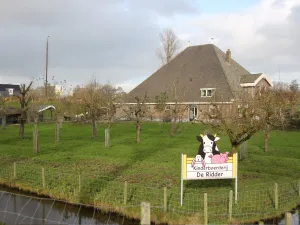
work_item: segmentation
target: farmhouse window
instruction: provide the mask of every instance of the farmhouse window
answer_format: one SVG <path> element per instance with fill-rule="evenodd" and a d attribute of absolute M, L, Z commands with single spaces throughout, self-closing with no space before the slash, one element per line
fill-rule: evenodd
<path fill-rule="evenodd" d="M 197 105 L 189 105 L 189 120 L 192 121 L 196 118 L 197 118 L 198 114 L 198 110 Z"/>
<path fill-rule="evenodd" d="M 212 97 L 214 93 L 214 90 L 216 89 L 212 88 L 203 88 L 205 89 L 200 89 L 201 91 L 201 97 Z"/>

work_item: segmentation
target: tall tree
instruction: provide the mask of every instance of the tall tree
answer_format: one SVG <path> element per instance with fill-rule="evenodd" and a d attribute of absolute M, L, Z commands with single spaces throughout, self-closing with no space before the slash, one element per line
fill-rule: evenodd
<path fill-rule="evenodd" d="M 299 90 L 299 82 L 298 84 L 297 80 L 292 80 L 290 85 L 289 86 L 290 90 L 293 92 L 298 92 Z"/>
<path fill-rule="evenodd" d="M 170 61 L 175 55 L 178 51 L 180 47 L 180 42 L 177 36 L 174 31 L 170 28 L 166 28 L 160 33 L 160 37 L 161 47 L 157 49 L 157 55 L 163 65 L 169 63 Z"/>
<path fill-rule="evenodd" d="M 289 87 L 290 89 L 290 93 L 288 94 L 288 98 L 290 105 L 290 112 L 292 118 L 294 114 L 294 110 L 295 106 L 299 99 L 299 85 L 297 81 L 298 80 L 293 80 L 290 85 Z"/>
<path fill-rule="evenodd" d="M 31 97 L 29 96 L 29 92 L 33 83 L 34 82 L 30 82 L 29 85 L 21 84 L 20 87 L 20 95 L 19 93 L 18 97 L 20 105 L 20 106 L 22 110 L 20 118 L 20 122 L 19 137 L 23 139 L 24 137 L 24 129 L 27 116 L 28 107 L 29 101 L 30 103 Z"/>

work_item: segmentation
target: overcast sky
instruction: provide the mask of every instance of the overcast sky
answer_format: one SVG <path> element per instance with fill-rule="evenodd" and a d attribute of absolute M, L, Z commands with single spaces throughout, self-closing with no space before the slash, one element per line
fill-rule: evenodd
<path fill-rule="evenodd" d="M 0 0 L 0 83 L 23 83 L 33 79 L 38 80 L 42 84 L 45 73 L 45 53 L 46 39 L 49 34 L 49 80 L 55 82 L 65 81 L 70 85 L 85 84 L 94 76 L 100 83 L 109 82 L 122 86 L 127 92 L 158 69 L 160 65 L 155 53 L 156 48 L 159 47 L 159 32 L 165 27 L 172 27 L 181 40 L 182 49 L 186 48 L 189 40 L 193 46 L 210 43 L 213 36 L 213 43 L 222 50 L 231 49 L 233 58 L 251 72 L 263 72 L 271 76 L 274 81 L 279 80 L 289 82 L 294 79 L 300 80 L 300 28 L 300 0 L 163 0 L 41 0 Z"/>

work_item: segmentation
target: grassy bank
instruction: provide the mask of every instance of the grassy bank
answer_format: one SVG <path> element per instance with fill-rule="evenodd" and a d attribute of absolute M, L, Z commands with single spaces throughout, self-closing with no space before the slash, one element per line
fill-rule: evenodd
<path fill-rule="evenodd" d="M 18 139 L 18 126 L 10 126 L 5 130 L 0 130 L 0 155 L 1 163 L 0 178 L 3 183 L 74 202 L 81 202 L 95 205 L 108 210 L 121 212 L 133 217 L 139 218 L 139 207 L 128 208 L 123 206 L 137 206 L 142 200 L 149 201 L 154 206 L 152 218 L 159 222 L 188 222 L 203 221 L 203 193 L 208 192 L 209 222 L 227 222 L 229 190 L 233 189 L 233 180 L 189 181 L 185 183 L 184 207 L 180 207 L 180 159 L 181 153 L 186 153 L 190 158 L 196 155 L 199 145 L 195 136 L 206 129 L 198 124 L 181 124 L 178 134 L 174 137 L 169 136 L 170 124 L 146 123 L 142 125 L 141 138 L 141 143 L 135 144 L 135 126 L 131 123 L 117 123 L 111 129 L 111 148 L 104 148 L 104 126 L 98 125 L 99 135 L 95 140 L 91 139 L 91 125 L 65 124 L 61 129 L 61 140 L 59 144 L 54 143 L 55 124 L 43 124 L 39 126 L 39 154 L 32 154 L 32 127 L 28 124 L 25 130 L 25 140 Z M 300 201 L 297 192 L 300 167 L 300 146 L 298 142 L 299 132 L 273 131 L 270 137 L 270 145 L 268 154 L 263 151 L 263 133 L 258 133 L 249 141 L 247 158 L 239 162 L 239 203 L 233 206 L 233 221 L 250 221 L 264 217 L 270 217 L 293 207 Z M 230 151 L 230 144 L 225 135 L 220 134 L 221 140 L 217 143 L 221 152 Z M 168 187 L 168 212 L 163 214 L 163 187 Z M 274 207 L 274 185 L 277 181 L 280 196 L 278 211 Z M 124 205 L 124 181 L 128 182 L 127 201 Z M 45 186 L 43 189 L 42 174 L 42 166 L 45 171 Z M 13 165 L 16 161 L 16 178 L 13 173 Z"/>

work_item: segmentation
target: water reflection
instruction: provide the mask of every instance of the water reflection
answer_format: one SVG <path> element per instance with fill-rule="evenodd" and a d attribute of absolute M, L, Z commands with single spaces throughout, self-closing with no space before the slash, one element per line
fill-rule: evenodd
<path fill-rule="evenodd" d="M 9 224 L 39 224 L 43 225 L 50 224 L 76 224 L 81 225 L 86 224 L 99 225 L 103 224 L 118 225 L 140 224 L 138 221 L 129 220 L 124 217 L 113 215 L 115 214 L 105 214 L 95 209 L 77 206 L 48 199 L 42 199 L 29 197 L 12 193 L 0 191 L 0 223 Z"/>

